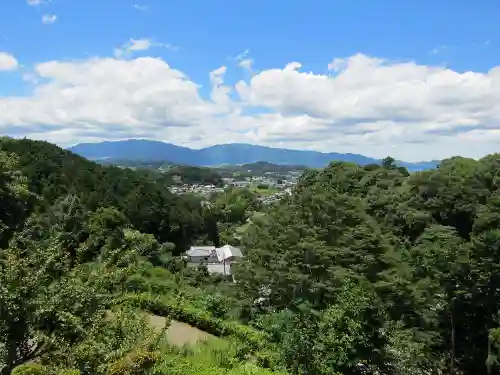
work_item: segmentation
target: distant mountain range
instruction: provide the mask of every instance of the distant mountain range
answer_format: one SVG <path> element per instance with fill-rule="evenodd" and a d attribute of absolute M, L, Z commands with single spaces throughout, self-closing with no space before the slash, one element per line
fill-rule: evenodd
<path fill-rule="evenodd" d="M 357 154 L 345 153 L 325 153 L 314 151 L 282 149 L 248 144 L 223 144 L 200 149 L 192 149 L 163 142 L 139 139 L 131 139 L 122 141 L 108 141 L 97 143 L 82 143 L 69 148 L 70 151 L 92 160 L 105 160 L 109 163 L 118 160 L 167 161 L 171 163 L 198 166 L 214 166 L 247 164 L 261 161 L 281 165 L 302 165 L 313 168 L 323 168 L 332 161 L 340 161 L 351 162 L 363 165 L 375 163 L 380 163 L 380 160 Z M 438 161 L 421 162 L 415 163 L 397 161 L 398 166 L 403 166 L 412 171 L 434 168 L 438 165 Z"/>

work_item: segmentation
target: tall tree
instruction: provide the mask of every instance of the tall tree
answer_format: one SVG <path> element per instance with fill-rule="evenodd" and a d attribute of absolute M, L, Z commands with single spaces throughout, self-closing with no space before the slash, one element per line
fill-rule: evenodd
<path fill-rule="evenodd" d="M 361 278 L 375 283 L 384 279 L 385 273 L 395 260 L 393 251 L 389 244 L 383 237 L 375 221 L 363 212 L 363 206 L 360 200 L 332 190 L 328 191 L 315 187 L 306 189 L 286 200 L 268 215 L 265 221 L 255 223 L 249 230 L 244 239 L 244 246 L 247 250 L 247 262 L 241 265 L 239 277 L 241 283 L 249 293 L 258 291 L 265 285 L 271 292 L 271 302 L 277 307 L 286 307 L 298 300 L 309 301 L 314 307 L 324 307 L 335 300 L 336 291 L 345 278 Z"/>
<path fill-rule="evenodd" d="M 12 154 L 8 154 L 0 150 L 0 249 L 6 247 L 9 239 L 13 232 L 22 224 L 26 217 L 28 210 L 28 199 L 32 196 L 28 190 L 26 178 L 19 172 L 18 158 Z"/>

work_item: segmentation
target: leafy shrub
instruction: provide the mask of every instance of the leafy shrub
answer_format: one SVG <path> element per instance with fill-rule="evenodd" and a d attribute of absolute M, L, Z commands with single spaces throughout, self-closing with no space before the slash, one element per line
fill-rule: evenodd
<path fill-rule="evenodd" d="M 221 295 L 217 293 L 218 294 L 212 294 L 208 295 L 205 301 L 205 307 L 207 311 L 211 313 L 214 317 L 219 318 L 224 318 L 228 312 L 229 308 L 227 300 Z"/>
<path fill-rule="evenodd" d="M 283 310 L 283 311 L 260 315 L 258 319 L 254 323 L 257 328 L 264 331 L 268 333 L 273 342 L 278 342 L 282 339 L 283 335 L 287 328 L 292 324 L 292 320 L 295 315 L 289 310 Z"/>
<path fill-rule="evenodd" d="M 106 375 L 137 375 L 142 374 L 153 366 L 158 359 L 158 353 L 149 351 L 134 351 L 121 358 L 108 366 L 106 373 Z"/>
<path fill-rule="evenodd" d="M 284 368 L 278 348 L 272 347 L 273 348 L 266 349 L 258 352 L 254 354 L 257 365 L 263 368 L 268 368 L 274 370 Z"/>
<path fill-rule="evenodd" d="M 11 375 L 81 375 L 81 371 L 74 369 L 56 369 L 38 364 L 25 364 L 15 367 L 11 373 Z"/>
<path fill-rule="evenodd" d="M 45 367 L 39 364 L 25 364 L 17 366 L 13 369 L 11 375 L 49 375 L 48 373 L 48 369 Z"/>
<path fill-rule="evenodd" d="M 155 315 L 164 316 L 168 316 L 181 322 L 185 323 L 216 336 L 227 337 L 231 336 L 245 343 L 251 351 L 256 350 L 265 346 L 268 340 L 267 334 L 235 321 L 227 321 L 211 316 L 211 314 L 183 301 L 170 299 L 167 297 L 160 298 L 147 293 L 139 294 L 128 294 L 117 299 L 116 303 L 126 304 L 149 311 Z"/>
<path fill-rule="evenodd" d="M 185 261 L 179 257 L 172 256 L 171 254 L 166 252 L 167 251 L 163 250 L 170 247 L 166 245 L 164 247 L 162 244 L 162 254 L 160 258 L 161 263 L 163 267 L 164 267 L 168 270 L 173 274 L 178 273 L 183 269 L 185 265 Z"/>
<path fill-rule="evenodd" d="M 117 310 L 108 313 L 107 319 L 97 323 L 89 331 L 85 339 L 76 345 L 66 347 L 63 351 L 49 354 L 43 358 L 44 363 L 49 363 L 54 366 L 58 366 L 62 368 L 77 368 L 84 374 L 98 375 L 107 373 L 109 364 L 114 364 L 117 372 L 120 367 L 124 372 L 126 368 L 126 361 L 132 359 L 138 350 L 148 351 L 158 340 L 158 336 L 148 325 L 146 317 L 133 311 L 123 310 Z M 137 361 L 142 360 L 140 356 Z"/>
<path fill-rule="evenodd" d="M 81 375 L 81 372 L 79 370 L 71 369 L 65 369 L 58 372 L 57 371 L 57 375 Z"/>
<path fill-rule="evenodd" d="M 267 369 L 263 369 L 252 363 L 244 362 L 234 362 L 229 355 L 213 350 L 210 347 L 195 351 L 183 351 L 181 350 L 177 353 L 169 353 L 169 355 L 164 356 L 158 361 L 153 370 L 153 375 L 272 375 L 270 374 L 280 375 L 279 373 L 273 372 Z"/>

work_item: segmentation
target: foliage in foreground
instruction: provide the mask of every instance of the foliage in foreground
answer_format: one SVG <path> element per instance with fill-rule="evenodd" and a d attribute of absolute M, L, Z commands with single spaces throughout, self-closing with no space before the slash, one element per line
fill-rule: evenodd
<path fill-rule="evenodd" d="M 113 319 L 104 320 L 92 327 L 88 334 L 87 338 L 75 346 L 66 348 L 41 359 L 41 363 L 18 366 L 13 373 L 21 375 L 48 375 L 56 374 L 60 375 L 79 374 L 112 375 L 152 374 L 169 374 L 196 375 L 200 374 L 255 375 L 262 375 L 272 373 L 253 364 L 243 362 L 236 357 L 237 353 L 228 346 L 222 346 L 212 342 L 208 342 L 196 347 L 188 347 L 178 348 L 167 343 L 164 332 L 153 332 L 147 325 L 147 321 L 144 316 L 129 310 L 122 311 L 116 310 Z"/>
<path fill-rule="evenodd" d="M 19 155 L 0 153 L 0 295 L 0 374 L 20 373 L 127 374 L 263 374 L 273 370 L 303 375 L 332 375 L 385 374 L 389 375 L 466 374 L 492 375 L 500 373 L 499 295 L 500 281 L 500 155 L 491 155 L 478 161 L 461 158 L 445 159 L 438 169 L 410 175 L 388 158 L 380 165 L 360 166 L 337 162 L 320 171 L 306 171 L 292 195 L 266 210 L 246 191 L 227 192 L 202 210 L 198 201 L 173 197 L 151 176 L 96 165 L 42 144 L 23 141 L 2 141 Z M 239 241 L 246 249 L 247 260 L 235 268 L 238 285 L 227 284 L 201 271 L 187 270 L 175 255 L 190 243 L 210 239 L 215 243 L 245 222 Z M 228 340 L 230 346 L 213 343 L 188 349 L 170 346 L 161 332 L 151 332 L 138 308 L 189 323 Z M 254 210 L 265 210 L 264 215 L 253 215 Z"/>
<path fill-rule="evenodd" d="M 280 348 L 285 349 L 289 369 L 294 373 L 313 374 L 329 374 L 332 368 L 345 374 L 358 373 L 360 362 L 367 371 L 389 373 L 500 374 L 496 332 L 498 327 L 500 243 L 500 155 L 490 155 L 478 161 L 458 157 L 443 161 L 438 169 L 409 175 L 387 158 L 382 165 L 361 166 L 344 163 L 333 163 L 322 171 L 306 171 L 293 194 L 268 212 L 265 221 L 256 221 L 248 228 L 242 242 L 247 249 L 247 262 L 241 264 L 238 276 L 242 288 L 251 299 L 259 299 L 266 314 L 289 310 L 299 321 L 290 325 L 291 331 L 279 338 Z M 360 286 L 364 293 L 372 293 L 369 298 L 359 295 L 357 287 L 345 288 L 345 282 Z M 331 325 L 335 316 L 338 322 Z"/>
<path fill-rule="evenodd" d="M 207 374 L 264 374 L 268 372 L 245 361 L 241 354 L 227 347 L 223 350 L 212 343 L 197 349 L 178 348 L 168 345 L 164 330 L 157 332 L 149 328 L 145 315 L 126 306 L 114 307 L 118 295 L 123 300 L 128 300 L 125 291 L 129 281 L 140 269 L 153 269 L 153 263 L 163 264 L 164 256 L 171 248 L 160 245 L 156 238 L 133 229 L 122 212 L 111 207 L 89 211 L 75 195 L 57 200 L 46 212 L 34 213 L 26 220 L 30 194 L 22 177 L 17 177 L 15 158 L 2 153 L 2 168 L 0 177 L 0 190 L 9 206 L 5 206 L 7 212 L 1 219 L 5 243 L 0 249 L 0 374 L 9 374 L 111 375 L 132 374 Z M 238 323 L 230 324 L 220 319 L 226 310 L 217 309 L 213 302 L 206 307 L 220 317 L 205 316 L 205 322 L 222 335 L 226 333 L 243 336 L 253 330 Z M 188 310 L 170 310 L 165 312 L 188 321 Z M 14 220 L 10 220 L 10 215 L 18 213 Z M 203 316 L 191 315 L 193 319 Z"/>

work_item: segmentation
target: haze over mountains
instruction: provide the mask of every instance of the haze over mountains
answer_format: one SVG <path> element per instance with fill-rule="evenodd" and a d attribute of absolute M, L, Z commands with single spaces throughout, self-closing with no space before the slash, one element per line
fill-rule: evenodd
<path fill-rule="evenodd" d="M 82 143 L 69 148 L 70 151 L 92 160 L 133 160 L 166 161 L 177 164 L 183 164 L 197 166 L 217 166 L 230 164 L 235 165 L 262 161 L 277 164 L 286 164 L 303 165 L 313 168 L 323 168 L 332 161 L 338 161 L 353 162 L 363 165 L 381 162 L 381 160 L 358 154 L 344 153 L 324 153 L 315 151 L 283 149 L 240 143 L 216 145 L 200 149 L 193 149 L 159 141 L 155 141 L 139 139 L 131 139 L 122 141 L 108 141 L 97 143 Z M 440 162 L 432 161 L 415 163 L 398 161 L 397 165 L 405 167 L 412 171 L 434 168 Z"/>

